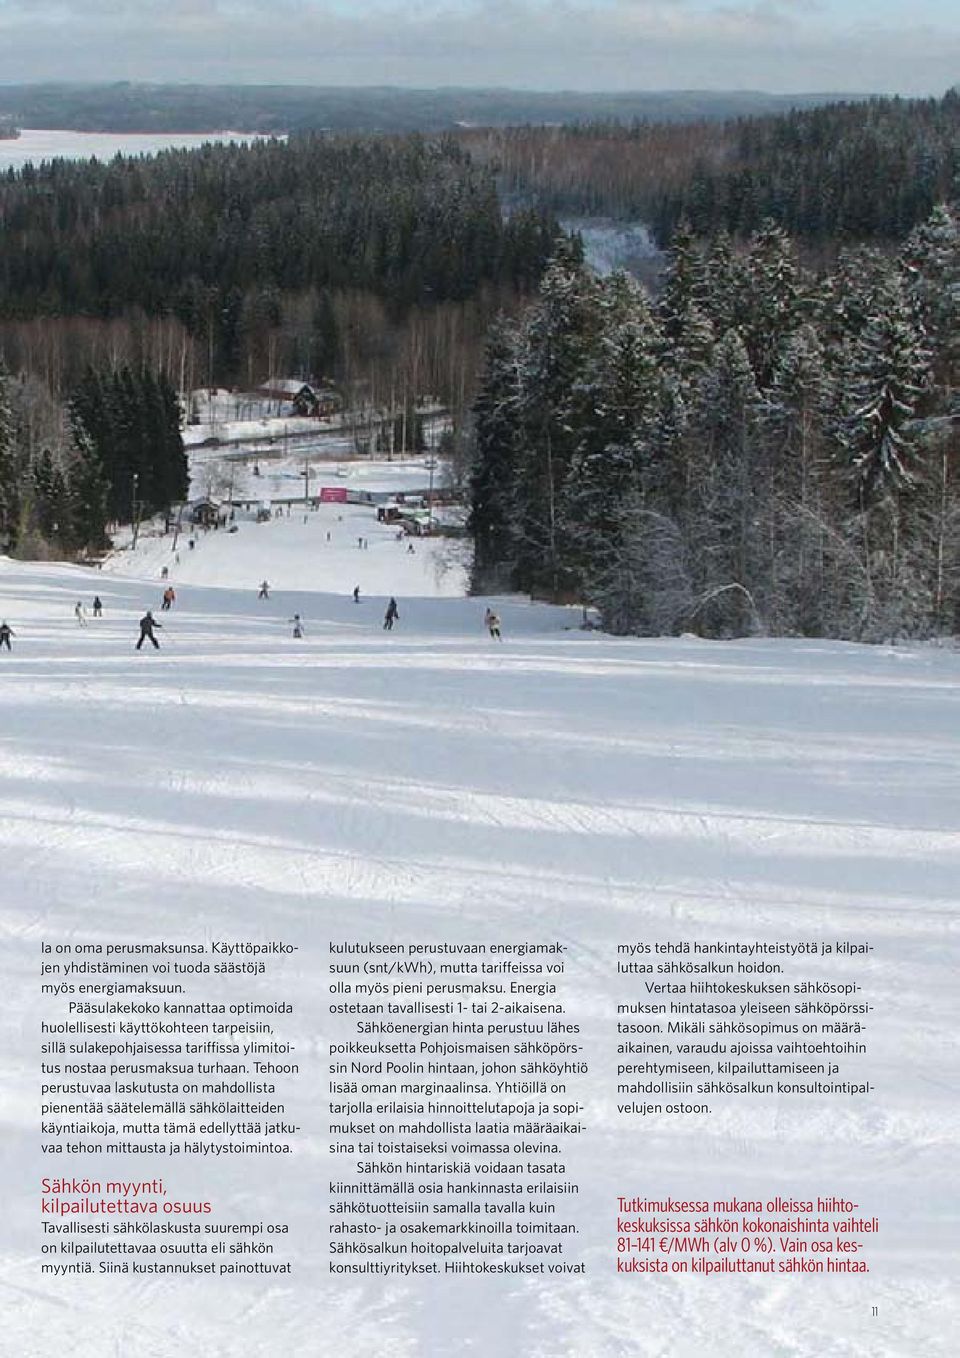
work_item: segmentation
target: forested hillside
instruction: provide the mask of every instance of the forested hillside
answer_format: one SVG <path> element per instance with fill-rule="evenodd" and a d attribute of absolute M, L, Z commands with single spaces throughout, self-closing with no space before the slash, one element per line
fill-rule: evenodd
<path fill-rule="evenodd" d="M 416 89 L 385 86 L 227 85 L 154 84 L 121 81 L 107 84 L 33 84 L 0 86 L 0 121 L 5 114 L 27 127 L 97 131 L 214 132 L 228 129 L 270 133 L 310 131 L 401 133 L 413 131 L 439 132 L 466 125 L 552 124 L 600 119 L 681 121 L 773 111 L 824 103 L 838 94 L 778 95 L 748 90 L 721 91 L 701 90 L 618 92 L 614 93 L 470 88 Z"/>
<path fill-rule="evenodd" d="M 57 161 L 0 178 L 0 357 L 11 375 L 0 378 L 0 540 L 8 549 L 72 551 L 103 544 L 107 522 L 162 508 L 185 493 L 186 483 L 177 395 L 203 385 L 239 385 L 252 389 L 273 375 L 336 382 L 346 405 L 409 410 L 426 396 L 439 398 L 458 416 L 469 401 L 483 335 L 497 309 L 512 310 L 536 286 L 559 230 L 552 219 L 534 211 L 503 218 L 493 178 L 451 140 L 305 137 L 247 145 L 222 145 L 100 164 Z"/>
<path fill-rule="evenodd" d="M 483 130 L 463 134 L 464 141 L 481 158 L 497 167 L 506 193 L 537 200 L 559 213 L 592 213 L 646 221 L 664 245 L 682 217 L 704 236 L 722 228 L 736 236 L 747 236 L 771 218 L 804 242 L 831 246 L 835 241 L 897 240 L 955 192 L 960 172 L 960 95 L 953 90 L 940 100 L 877 99 L 723 122 L 584 124 L 578 127 Z"/>
<path fill-rule="evenodd" d="M 333 334 L 332 299 L 336 294 L 364 295 L 382 303 L 395 320 L 413 307 L 467 301 L 486 288 L 525 291 L 536 283 L 555 235 L 555 224 L 535 214 L 520 214 L 503 223 L 493 179 L 452 142 L 430 143 L 419 138 L 342 140 L 312 136 L 243 146 L 221 145 L 136 159 L 117 158 L 109 164 L 58 162 L 9 174 L 0 184 L 0 321 L 76 317 L 110 319 L 139 315 L 173 318 L 202 349 L 202 380 L 229 381 L 252 375 L 262 356 L 249 353 L 272 330 L 277 365 L 334 372 L 344 357 Z M 17 360 L 15 336 L 7 329 L 7 342 Z"/>
<path fill-rule="evenodd" d="M 89 371 L 66 402 L 57 400 L 36 376 L 23 372 L 12 379 L 0 358 L 0 552 L 16 551 L 24 557 L 68 556 L 98 551 L 108 544 L 108 523 L 136 520 L 167 508 L 188 493 L 188 467 L 181 436 L 181 411 L 176 391 L 165 375 L 125 366 L 102 372 Z"/>
<path fill-rule="evenodd" d="M 471 495 L 478 589 L 513 588 L 597 606 L 611 631 L 806 634 L 868 639 L 937 633 L 960 622 L 960 344 L 960 216 L 939 206 L 891 258 L 865 246 L 842 255 L 834 272 L 818 277 L 801 270 L 791 238 L 768 222 L 738 254 L 725 233 L 700 245 L 687 227 L 675 234 L 664 288 L 656 304 L 624 274 L 599 279 L 563 255 L 551 264 L 538 299 L 519 322 L 503 321 L 492 333 L 475 411 L 476 445 Z"/>

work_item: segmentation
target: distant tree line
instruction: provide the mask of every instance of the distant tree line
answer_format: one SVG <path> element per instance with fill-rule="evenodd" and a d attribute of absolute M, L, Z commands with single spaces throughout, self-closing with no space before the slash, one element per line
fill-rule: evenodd
<path fill-rule="evenodd" d="M 823 96 L 781 96 L 748 91 L 690 91 L 595 93 L 456 88 L 426 89 L 252 85 L 147 84 L 131 82 L 56 84 L 0 85 L 0 120 L 6 113 L 27 127 L 113 132 L 214 132 L 227 128 L 250 132 L 279 133 L 330 129 L 336 132 L 439 132 L 465 125 L 555 124 L 604 118 L 680 120 L 777 110 L 796 102 L 823 103 Z"/>
<path fill-rule="evenodd" d="M 557 228 L 538 213 L 520 213 L 504 222 L 494 182 L 452 140 L 304 137 L 248 145 L 212 145 L 197 151 L 169 151 L 150 158 L 116 158 L 108 164 L 58 161 L 9 173 L 0 179 L 0 318 L 23 319 L 44 316 L 117 317 L 136 310 L 150 316 L 173 316 L 210 348 L 212 377 L 224 380 L 236 373 L 242 333 L 278 307 L 284 295 L 349 289 L 373 294 L 399 313 L 413 305 L 470 298 L 484 285 L 505 284 L 521 290 L 535 287 Z"/>
<path fill-rule="evenodd" d="M 458 417 L 469 401 L 484 332 L 497 310 L 511 310 L 535 287 L 559 230 L 550 215 L 528 210 L 504 219 L 493 180 L 452 140 L 310 137 L 244 146 L 218 146 L 100 164 L 57 162 L 0 176 L 0 348 L 12 371 L 39 375 L 55 396 L 66 401 L 87 370 L 148 369 L 169 375 L 181 392 L 220 384 L 252 390 L 272 376 L 295 376 L 339 384 L 347 406 L 384 409 L 436 395 Z"/>
<path fill-rule="evenodd" d="M 504 191 L 561 213 L 606 215 L 644 220 L 664 246 L 682 218 L 701 236 L 723 229 L 743 239 L 773 219 L 802 243 L 824 246 L 855 241 L 894 241 L 928 217 L 936 204 L 955 195 L 960 174 L 960 93 L 953 89 L 941 99 L 871 99 L 717 122 L 658 123 L 592 122 L 565 128 L 514 128 L 463 132 L 462 139 L 478 158 L 497 168 Z"/>
<path fill-rule="evenodd" d="M 798 634 L 870 639 L 928 635 L 960 625 L 960 409 L 956 396 L 960 355 L 960 215 L 940 204 L 891 257 L 867 246 L 841 253 L 835 270 L 816 276 L 799 267 L 792 239 L 774 222 L 766 222 L 739 251 L 723 231 L 702 242 L 684 222 L 672 238 L 667 275 L 657 302 L 622 273 L 599 279 L 563 252 L 548 267 L 538 298 L 519 320 L 501 320 L 492 331 L 475 407 L 471 518 L 476 547 L 475 589 L 511 588 L 597 607 L 606 628 L 617 633 Z"/>
<path fill-rule="evenodd" d="M 349 408 L 397 410 L 399 439 L 417 444 L 416 404 L 426 393 L 440 397 L 457 414 L 469 403 L 482 337 L 491 316 L 534 288 L 553 246 L 557 226 L 545 215 L 529 211 L 504 222 L 492 177 L 452 141 L 316 136 L 99 163 L 57 161 L 0 176 L 0 354 L 7 362 L 0 448 L 0 540 L 20 554 L 70 554 L 103 547 L 110 524 L 161 510 L 187 493 L 177 393 L 212 384 L 253 388 L 276 374 L 328 379 L 340 384 Z M 358 441 L 374 423 L 358 421 Z"/>

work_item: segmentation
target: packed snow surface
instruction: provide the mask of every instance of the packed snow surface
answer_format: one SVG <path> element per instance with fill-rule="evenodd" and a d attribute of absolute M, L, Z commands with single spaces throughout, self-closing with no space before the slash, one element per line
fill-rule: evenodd
<path fill-rule="evenodd" d="M 303 493 L 303 477 L 282 466 L 264 470 L 259 478 L 239 482 L 233 493 L 251 495 L 251 511 L 238 510 L 234 522 L 218 530 L 181 529 L 175 549 L 173 533 L 159 535 L 151 525 L 142 532 L 135 551 L 120 550 L 105 561 L 102 573 L 140 579 L 154 583 L 145 593 L 145 601 L 159 606 L 162 592 L 161 572 L 166 568 L 169 581 L 177 590 L 183 585 L 241 586 L 255 591 L 263 579 L 286 598 L 292 590 L 350 595 L 358 585 L 362 596 L 463 596 L 467 582 L 467 543 L 460 539 L 407 537 L 396 523 L 378 523 L 374 506 L 327 502 L 314 509 L 301 502 L 284 503 L 284 497 Z M 348 478 L 339 479 L 334 468 L 327 475 L 315 472 L 314 494 L 327 485 L 385 491 L 421 488 L 425 474 L 421 468 L 376 474 L 362 462 Z M 271 520 L 255 521 L 259 496 L 272 505 Z M 318 602 L 307 596 L 299 610 L 307 618 L 317 611 Z"/>
<path fill-rule="evenodd" d="M 158 650 L 134 651 L 137 617 L 160 600 L 159 568 L 172 562 L 170 539 L 146 540 L 99 571 L 0 560 L 0 614 L 14 627 L 13 651 L 0 653 L 0 838 L 2 860 L 5 1231 L 3 1353 L 28 1358 L 407 1358 L 471 1353 L 536 1357 L 902 1358 L 951 1352 L 958 1325 L 956 1206 L 956 900 L 960 871 L 960 657 L 954 650 L 765 640 L 617 639 L 578 630 L 579 612 L 501 598 L 502 645 L 482 629 L 484 604 L 436 572 L 436 544 L 419 543 L 413 556 L 370 520 L 324 511 L 183 542 Z M 586 1277 L 392 1279 L 329 1276 L 322 1216 L 334 1167 L 326 1150 L 327 949 L 330 939 L 566 942 L 568 1017 L 582 1025 L 591 1066 L 584 1133 L 570 1156 Z M 111 1163 L 108 1177 L 166 1175 L 182 1196 L 213 1197 L 222 1221 L 289 1220 L 298 1269 L 287 1279 L 41 1276 L 38 1180 L 61 1172 L 107 1177 L 95 1158 L 42 1157 L 37 1129 L 40 941 L 280 939 L 299 944 L 280 991 L 297 1007 L 289 1027 L 306 1071 L 290 1103 L 304 1131 L 288 1159 Z M 873 1000 L 866 1070 L 878 1092 L 867 1100 L 724 1104 L 712 1117 L 625 1123 L 616 1112 L 614 1001 L 628 997 L 615 974 L 617 943 L 682 937 L 779 940 L 870 939 L 876 951 L 859 972 Z M 868 1276 L 790 1278 L 617 1276 L 613 1242 L 617 1192 L 661 1197 L 845 1194 L 882 1219 Z M 78 626 L 73 606 L 101 596 L 105 616 Z M 401 620 L 389 635 L 380 624 L 388 594 L 397 596 Z M 277 998 L 270 977 L 244 991 Z M 295 612 L 306 620 L 303 640 L 290 635 Z"/>

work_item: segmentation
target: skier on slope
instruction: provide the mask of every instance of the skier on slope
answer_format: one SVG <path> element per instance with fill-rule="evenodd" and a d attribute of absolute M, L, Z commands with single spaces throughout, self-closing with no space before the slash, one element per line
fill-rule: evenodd
<path fill-rule="evenodd" d="M 294 639 L 302 639 L 303 633 L 302 621 L 299 614 L 297 612 L 289 621 L 292 623 L 293 629 L 292 635 Z"/>
<path fill-rule="evenodd" d="M 172 606 L 176 599 L 176 595 L 172 586 L 168 586 L 164 591 L 162 597 L 162 602 L 161 607 L 162 611 L 168 611 Z"/>
<path fill-rule="evenodd" d="M 77 601 L 74 612 L 78 625 L 82 627 L 86 625 L 86 618 L 83 606 L 82 601 Z"/>
<path fill-rule="evenodd" d="M 15 634 L 9 626 L 5 619 L 0 625 L 0 649 L 6 648 L 8 651 L 12 650 L 10 642 L 11 637 Z"/>
<path fill-rule="evenodd" d="M 92 610 L 93 615 L 96 619 L 102 617 L 102 602 L 98 594 L 93 599 Z"/>
<path fill-rule="evenodd" d="M 153 618 L 152 611 L 148 610 L 139 623 L 140 635 L 136 647 L 137 651 L 142 648 L 144 640 L 149 640 L 155 649 L 159 649 L 159 643 L 154 634 L 154 630 L 163 626 Z"/>
<path fill-rule="evenodd" d="M 391 596 L 389 600 L 385 614 L 383 626 L 385 630 L 392 630 L 395 621 L 399 620 L 399 613 L 397 603 L 395 598 Z"/>
<path fill-rule="evenodd" d="M 263 580 L 260 585 L 259 589 L 258 598 L 263 599 L 269 599 L 269 583 L 267 580 Z"/>
<path fill-rule="evenodd" d="M 359 603 L 360 595 L 360 589 L 359 585 L 355 585 L 353 592 L 353 599 L 355 603 Z"/>
<path fill-rule="evenodd" d="M 484 616 L 484 622 L 488 630 L 490 637 L 502 641 L 500 618 L 492 609 L 488 607 Z"/>

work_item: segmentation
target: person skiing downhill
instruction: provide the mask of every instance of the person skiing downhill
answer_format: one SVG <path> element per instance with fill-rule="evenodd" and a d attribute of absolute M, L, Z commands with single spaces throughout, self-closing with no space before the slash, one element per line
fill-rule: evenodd
<path fill-rule="evenodd" d="M 94 598 L 92 606 L 92 613 L 95 618 L 100 618 L 102 615 L 102 602 L 98 594 Z"/>
<path fill-rule="evenodd" d="M 488 630 L 490 637 L 502 641 L 500 618 L 492 609 L 488 607 L 484 616 L 484 622 Z"/>
<path fill-rule="evenodd" d="M 163 611 L 169 610 L 177 598 L 174 590 L 170 585 L 163 591 L 161 607 Z"/>
<path fill-rule="evenodd" d="M 86 618 L 83 606 L 82 601 L 77 601 L 74 612 L 78 625 L 82 627 L 86 625 Z"/>
<path fill-rule="evenodd" d="M 293 618 L 289 621 L 293 624 L 293 630 L 292 635 L 294 639 L 302 639 L 303 635 L 303 631 L 302 622 L 299 614 L 294 614 Z"/>
<path fill-rule="evenodd" d="M 6 648 L 8 651 L 12 650 L 10 642 L 11 637 L 15 635 L 5 620 L 0 625 L 0 649 Z"/>
<path fill-rule="evenodd" d="M 155 620 L 149 609 L 139 623 L 140 631 L 140 635 L 135 649 L 140 650 L 143 644 L 144 640 L 150 640 L 155 649 L 159 649 L 159 643 L 154 634 L 154 629 L 159 628 L 163 628 L 161 624 Z"/>
<path fill-rule="evenodd" d="M 355 603 L 359 603 L 360 595 L 360 589 L 359 585 L 355 585 L 353 592 L 353 599 Z"/>
<path fill-rule="evenodd" d="M 259 589 L 258 598 L 263 599 L 269 599 L 269 584 L 267 580 L 263 580 L 260 585 Z"/>
<path fill-rule="evenodd" d="M 391 596 L 389 600 L 385 614 L 383 626 L 385 630 L 392 630 L 395 621 L 399 620 L 399 615 L 397 603 L 395 598 Z"/>

